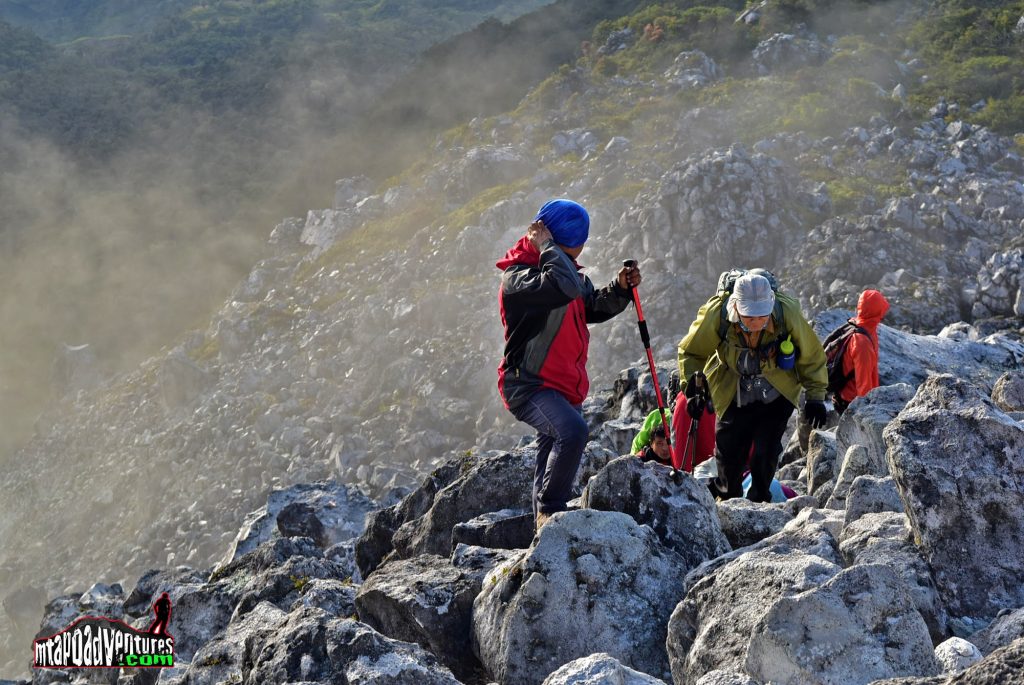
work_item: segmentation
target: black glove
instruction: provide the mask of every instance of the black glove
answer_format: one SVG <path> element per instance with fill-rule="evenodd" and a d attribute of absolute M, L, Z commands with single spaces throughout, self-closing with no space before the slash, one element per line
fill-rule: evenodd
<path fill-rule="evenodd" d="M 812 428 L 817 429 L 823 427 L 827 421 L 827 411 L 824 402 L 820 400 L 808 400 L 805 404 L 803 411 L 804 418 Z"/>
<path fill-rule="evenodd" d="M 706 400 L 701 396 L 690 397 L 687 401 L 686 409 L 689 416 L 694 419 L 700 419 L 706 407 Z"/>
<path fill-rule="evenodd" d="M 684 396 L 687 397 L 686 409 L 690 417 L 694 419 L 698 419 L 702 416 L 708 401 L 707 394 L 703 384 L 699 388 L 696 374 L 692 374 L 689 379 L 686 386 Z"/>

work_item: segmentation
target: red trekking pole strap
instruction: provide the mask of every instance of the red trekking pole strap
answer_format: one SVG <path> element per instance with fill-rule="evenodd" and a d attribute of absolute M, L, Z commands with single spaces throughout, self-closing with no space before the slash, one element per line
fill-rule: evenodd
<path fill-rule="evenodd" d="M 650 337 L 649 332 L 640 301 L 637 288 L 631 288 L 632 298 L 638 316 L 638 326 L 645 350 L 653 380 L 659 412 L 661 417 L 663 430 L 667 443 L 671 446 L 670 428 L 666 418 L 665 409 L 652 350 L 650 344 Z M 636 260 L 624 260 L 622 265 L 626 268 L 632 268 L 636 266 Z"/>

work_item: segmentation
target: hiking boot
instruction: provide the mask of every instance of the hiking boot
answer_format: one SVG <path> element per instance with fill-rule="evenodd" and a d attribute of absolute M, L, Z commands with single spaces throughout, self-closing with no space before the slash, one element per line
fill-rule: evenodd
<path fill-rule="evenodd" d="M 541 529 L 550 519 L 552 515 L 548 513 L 539 512 L 536 517 L 535 522 L 535 531 L 539 533 Z"/>

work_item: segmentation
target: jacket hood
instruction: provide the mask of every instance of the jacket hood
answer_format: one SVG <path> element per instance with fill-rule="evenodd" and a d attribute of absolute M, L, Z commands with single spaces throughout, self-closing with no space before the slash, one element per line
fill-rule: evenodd
<path fill-rule="evenodd" d="M 889 309 L 889 304 L 883 294 L 876 290 L 871 289 L 863 291 L 858 300 L 856 323 L 859 325 L 867 325 L 872 327 L 876 327 Z"/>
<path fill-rule="evenodd" d="M 509 267 L 515 265 L 523 265 L 535 267 L 539 265 L 540 253 L 534 245 L 528 239 L 524 234 L 514 246 L 507 251 L 503 258 L 496 263 L 496 267 L 503 271 Z"/>
<path fill-rule="evenodd" d="M 503 258 L 496 262 L 496 267 L 503 271 L 511 266 L 518 265 L 523 265 L 531 267 L 537 267 L 540 262 L 540 252 L 530 241 L 526 236 L 522 236 L 514 246 L 507 251 Z M 578 261 L 570 258 L 574 265 L 578 270 L 583 268 Z"/>

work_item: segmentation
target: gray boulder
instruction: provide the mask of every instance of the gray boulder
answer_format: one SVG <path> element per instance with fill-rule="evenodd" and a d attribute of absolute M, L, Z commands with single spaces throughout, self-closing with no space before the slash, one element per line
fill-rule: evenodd
<path fill-rule="evenodd" d="M 816 37 L 800 37 L 790 34 L 777 33 L 759 43 L 751 54 L 758 74 L 763 76 L 773 73 L 786 72 L 803 67 L 820 65 L 827 60 L 831 52 L 828 46 L 818 41 Z"/>
<path fill-rule="evenodd" d="M 885 431 L 890 469 L 905 505 L 913 530 L 914 538 L 931 567 L 942 600 L 951 615 L 993 618 L 1001 609 L 1024 606 L 1024 567 L 1020 563 L 1024 550 L 1024 427 L 995 407 L 991 400 L 975 387 L 950 375 L 932 377 L 920 387 L 916 396 Z"/>
<path fill-rule="evenodd" d="M 247 642 L 242 675 L 244 685 L 283 685 L 287 683 L 322 683 L 341 682 L 353 685 L 459 685 L 459 681 L 428 652 L 415 645 L 386 638 L 368 626 L 349 619 L 335 618 L 316 608 L 303 608 L 288 615 L 286 622 L 262 640 Z"/>
<path fill-rule="evenodd" d="M 846 500 L 846 511 L 844 525 L 848 526 L 865 514 L 885 512 L 904 512 L 904 507 L 894 480 L 890 477 L 880 478 L 863 474 L 854 480 Z"/>
<path fill-rule="evenodd" d="M 581 501 L 583 507 L 606 511 L 616 511 L 628 514 L 639 524 L 650 526 L 664 545 L 676 552 L 686 564 L 679 569 L 680 576 L 707 560 L 728 552 L 731 548 L 722 530 L 713 500 L 706 486 L 681 471 L 674 474 L 670 468 L 654 464 L 647 464 L 633 456 L 626 456 L 613 461 L 592 478 L 584 490 Z"/>
<path fill-rule="evenodd" d="M 841 465 L 834 488 L 825 506 L 831 509 L 846 509 L 847 496 L 854 480 L 860 476 L 871 474 L 873 468 L 868 456 L 869 452 L 863 445 L 851 445 L 841 460 Z"/>
<path fill-rule="evenodd" d="M 207 642 L 197 651 L 186 669 L 181 685 L 217 685 L 224 682 L 242 682 L 242 673 L 248 645 L 260 645 L 287 620 L 288 614 L 269 603 L 261 603 L 254 610 L 232 622 L 220 633 Z"/>
<path fill-rule="evenodd" d="M 221 568 L 252 551 L 276 535 L 311 537 L 324 549 L 342 541 L 350 540 L 363 533 L 367 514 L 378 506 L 356 487 L 329 480 L 295 485 L 283 490 L 275 490 L 268 496 L 266 505 L 246 516 L 245 520 L 228 553 L 220 563 Z M 283 511 L 285 520 L 278 521 Z"/>
<path fill-rule="evenodd" d="M 422 555 L 406 560 L 397 560 L 381 566 L 367 577 L 355 597 L 359 619 L 388 637 L 419 644 L 433 653 L 458 676 L 464 679 L 480 667 L 470 650 L 465 649 L 470 641 L 472 605 L 482 586 L 482 574 L 457 568 L 447 559 L 434 555 Z"/>
<path fill-rule="evenodd" d="M 838 457 L 836 435 L 835 431 L 813 430 L 810 435 L 807 456 L 808 482 L 808 494 L 816 494 L 828 482 L 835 478 L 838 473 L 839 466 L 837 462 Z"/>
<path fill-rule="evenodd" d="M 858 445 L 864 448 L 867 453 L 862 460 L 858 457 L 860 473 L 855 475 L 867 474 L 877 476 L 888 476 L 888 466 L 885 456 L 887 448 L 882 433 L 885 428 L 913 397 L 916 388 L 904 382 L 892 385 L 884 385 L 874 389 L 866 395 L 855 399 L 841 417 L 836 432 L 837 451 L 846 456 L 851 446 Z"/>
<path fill-rule="evenodd" d="M 507 453 L 485 457 L 466 456 L 458 458 L 459 474 L 451 483 L 437 491 L 424 514 L 399 526 L 393 537 L 394 550 L 401 559 L 423 554 L 449 555 L 452 549 L 452 529 L 459 523 L 463 523 L 483 514 L 503 509 L 532 510 L 531 499 L 535 451 L 530 449 L 522 449 Z"/>
<path fill-rule="evenodd" d="M 717 504 L 718 516 L 724 533 L 733 549 L 737 549 L 751 545 L 779 532 L 794 518 L 794 514 L 783 507 L 767 503 L 756 503 L 741 497 L 722 501 Z"/>
<path fill-rule="evenodd" d="M 886 565 L 862 565 L 845 570 L 821 586 L 798 595 L 780 598 L 754 626 L 746 658 L 745 670 L 756 679 L 781 685 L 864 685 L 878 678 L 937 674 L 939 670 L 925 623 L 916 609 L 902 580 Z"/>
<path fill-rule="evenodd" d="M 1015 412 L 1024 411 L 1024 372 L 1007 372 L 997 380 L 992 393 L 992 399 L 996 406 L 1007 412 Z"/>
<path fill-rule="evenodd" d="M 694 685 L 759 685 L 755 680 L 744 674 L 719 670 L 715 670 L 703 675 Z"/>
<path fill-rule="evenodd" d="M 304 582 L 299 592 L 299 597 L 291 604 L 290 611 L 305 607 L 316 607 L 335 617 L 353 617 L 356 613 L 355 598 L 358 587 L 351 582 L 346 580 L 314 578 Z"/>
<path fill-rule="evenodd" d="M 930 569 L 917 547 L 913 544 L 909 523 L 904 514 L 888 512 L 862 516 L 844 528 L 840 538 L 840 550 L 846 563 L 851 566 L 861 564 L 883 564 L 891 567 L 905 582 L 915 605 L 927 624 L 933 640 L 942 641 L 947 635 L 947 623 L 945 611 L 940 600 Z"/>
<path fill-rule="evenodd" d="M 960 673 L 983 659 L 983 655 L 975 645 L 959 637 L 952 637 L 936 646 L 934 650 L 935 657 L 943 673 L 954 675 Z"/>
<path fill-rule="evenodd" d="M 607 653 L 598 653 L 572 661 L 562 666 L 544 680 L 543 685 L 665 685 L 664 681 L 627 667 Z"/>
<path fill-rule="evenodd" d="M 689 90 L 702 88 L 720 79 L 722 75 L 722 71 L 714 61 L 704 53 L 700 51 L 685 51 L 678 54 L 673 63 L 664 73 L 664 78 L 670 83 L 682 90 Z"/>
<path fill-rule="evenodd" d="M 564 663 L 599 652 L 607 653 L 632 668 L 657 677 L 667 677 L 668 665 L 664 649 L 664 637 L 670 611 L 683 596 L 678 574 L 685 561 L 661 543 L 653 531 L 623 513 L 582 510 L 555 514 L 538 535 L 535 545 L 514 561 L 495 569 L 486 579 L 473 607 L 473 648 L 491 676 L 505 685 L 537 685 Z"/>
<path fill-rule="evenodd" d="M 425 478 L 419 487 L 393 506 L 373 513 L 368 518 L 366 528 L 355 544 L 356 562 L 364 578 L 391 554 L 404 558 L 429 553 L 447 556 L 452 550 L 452 532 L 455 526 L 491 512 L 512 509 L 531 511 L 532 476 L 536 452 L 530 448 L 521 448 L 512 452 L 483 456 L 466 455 L 447 461 Z"/>
<path fill-rule="evenodd" d="M 452 543 L 454 547 L 460 544 L 501 549 L 523 549 L 529 546 L 533 538 L 535 524 L 532 512 L 519 509 L 504 509 L 500 511 L 485 513 L 466 522 L 455 525 L 452 532 Z"/>
<path fill-rule="evenodd" d="M 668 627 L 667 646 L 674 682 L 691 683 L 710 670 L 744 671 L 747 651 L 754 625 L 772 603 L 782 597 L 799 593 L 819 586 L 841 571 L 838 565 L 817 556 L 787 549 L 767 548 L 744 553 L 718 569 L 704 576 L 693 585 L 673 612 Z"/>

